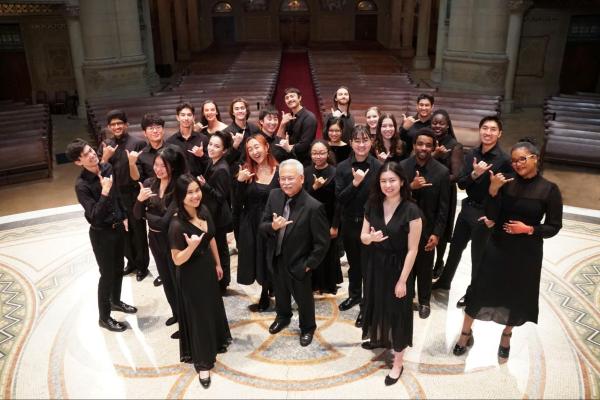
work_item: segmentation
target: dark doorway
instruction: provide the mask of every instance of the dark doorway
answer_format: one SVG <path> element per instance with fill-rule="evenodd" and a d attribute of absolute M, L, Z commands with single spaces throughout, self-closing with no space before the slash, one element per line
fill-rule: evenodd
<path fill-rule="evenodd" d="M 31 85 L 25 52 L 23 51 L 0 51 L 0 57 L 2 60 L 0 63 L 0 100 L 30 101 L 31 97 Z"/>
<path fill-rule="evenodd" d="M 355 22 L 355 40 L 376 41 L 377 39 L 377 15 L 373 14 L 367 15 L 356 15 Z"/>
<path fill-rule="evenodd" d="M 307 45 L 310 38 L 310 16 L 303 16 L 280 16 L 280 38 L 283 45 Z"/>
<path fill-rule="evenodd" d="M 564 55 L 560 79 L 560 89 L 561 93 L 572 94 L 578 91 L 583 92 L 595 92 L 598 84 L 598 79 L 600 75 L 600 42 L 593 42 L 589 43 L 567 43 Z"/>
<path fill-rule="evenodd" d="M 219 44 L 231 44 L 235 43 L 235 22 L 233 16 L 226 16 L 222 17 L 221 16 L 212 18 L 213 28 L 213 39 L 214 43 Z"/>

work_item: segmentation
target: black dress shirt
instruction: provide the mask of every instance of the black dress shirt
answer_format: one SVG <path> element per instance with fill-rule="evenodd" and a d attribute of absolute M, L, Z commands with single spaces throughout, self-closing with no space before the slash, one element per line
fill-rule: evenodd
<path fill-rule="evenodd" d="M 337 200 L 342 204 L 342 221 L 345 219 L 362 219 L 364 215 L 364 208 L 369 195 L 373 179 L 375 179 L 382 164 L 370 154 L 365 161 L 361 162 L 357 161 L 353 153 L 349 158 L 337 165 L 336 169 L 335 184 L 335 191 Z M 353 179 L 352 168 L 356 170 L 360 169 L 364 171 L 369 170 L 360 185 L 356 188 L 352 183 Z"/>
<path fill-rule="evenodd" d="M 139 152 L 146 146 L 145 142 L 131 136 L 127 133 L 123 133 L 119 138 L 114 137 L 114 138 L 105 139 L 104 144 L 114 147 L 118 145 L 114 153 L 108 161 L 112 166 L 114 172 L 113 185 L 117 186 L 120 190 L 126 189 L 135 190 L 139 188 L 137 182 L 131 179 L 130 173 L 128 156 L 126 151 L 134 151 Z M 105 146 L 101 146 L 98 150 L 98 154 L 101 159 L 104 147 Z"/>
<path fill-rule="evenodd" d="M 145 182 L 148 178 L 155 177 L 153 166 L 158 151 L 164 147 L 164 142 L 163 145 L 157 149 L 153 148 L 149 143 L 143 148 L 142 152 L 138 157 L 137 163 L 136 163 L 140 177 L 138 182 Z"/>
<path fill-rule="evenodd" d="M 75 188 L 77 198 L 79 202 L 83 206 L 85 217 L 92 227 L 99 229 L 111 228 L 113 224 L 120 223 L 127 217 L 125 209 L 118 199 L 113 176 L 113 185 L 110 190 L 108 196 L 101 195 L 102 189 L 99 177 L 87 169 L 83 169 L 76 181 Z M 113 175 L 113 169 L 111 165 L 107 163 L 99 163 L 101 177 L 108 177 Z"/>
<path fill-rule="evenodd" d="M 228 151 L 225 157 L 230 166 L 235 166 L 236 164 L 240 164 L 241 160 L 245 155 L 245 146 L 248 138 L 255 134 L 262 132 L 257 126 L 249 122 L 246 123 L 246 127 L 244 128 L 239 127 L 234 121 L 222 131 L 225 133 L 234 134 L 241 133 L 243 134 L 243 138 L 239 145 L 237 149 L 232 146 Z"/>
<path fill-rule="evenodd" d="M 465 155 L 465 165 L 462 173 L 457 182 L 459 189 L 466 190 L 468 197 L 467 202 L 472 202 L 475 206 L 483 207 L 484 201 L 487 198 L 490 181 L 490 177 L 489 172 L 486 172 L 474 180 L 471 174 L 473 170 L 473 159 L 476 158 L 478 162 L 483 160 L 488 164 L 492 164 L 491 170 L 495 173 L 502 172 L 505 176 L 512 177 L 514 174 L 511 164 L 511 159 L 500 147 L 498 143 L 494 147 L 485 153 L 482 153 L 482 146 L 473 149 Z"/>
<path fill-rule="evenodd" d="M 417 131 L 423 128 L 427 127 L 431 127 L 431 117 L 422 123 L 418 116 L 413 117 L 416 119 L 415 123 L 407 130 L 402 127 L 400 129 L 400 138 L 404 141 L 406 150 L 405 153 L 408 157 L 411 155 L 413 148 L 413 142 Z"/>
<path fill-rule="evenodd" d="M 289 140 L 290 144 L 294 145 L 292 152 L 294 157 L 304 164 L 305 166 L 309 165 L 311 161 L 309 152 L 311 143 L 313 142 L 316 136 L 317 122 L 315 115 L 310 111 L 303 107 L 298 113 L 294 115 L 295 119 L 289 122 L 286 127 L 286 132 L 289 136 Z"/>
<path fill-rule="evenodd" d="M 208 155 L 208 144 L 209 140 L 208 136 L 200 132 L 196 132 L 192 131 L 191 135 L 187 139 L 183 137 L 180 131 L 178 131 L 167 139 L 165 143 L 177 145 L 183 152 L 187 161 L 189 171 L 195 176 L 203 174 L 207 169 L 210 162 Z M 193 153 L 189 152 L 194 146 L 203 147 L 204 149 L 204 155 L 200 157 L 195 156 Z"/>

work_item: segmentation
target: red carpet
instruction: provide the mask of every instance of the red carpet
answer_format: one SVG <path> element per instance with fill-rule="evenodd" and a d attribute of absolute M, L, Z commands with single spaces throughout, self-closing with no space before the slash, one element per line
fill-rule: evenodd
<path fill-rule="evenodd" d="M 319 107 L 310 72 L 308 57 L 307 52 L 284 52 L 282 56 L 280 72 L 275 93 L 274 102 L 277 110 L 281 111 L 290 112 L 285 104 L 284 99 L 284 90 L 288 87 L 295 87 L 299 89 L 302 94 L 302 105 L 315 114 L 318 123 L 317 138 L 321 138 L 322 126 L 322 118 Z"/>

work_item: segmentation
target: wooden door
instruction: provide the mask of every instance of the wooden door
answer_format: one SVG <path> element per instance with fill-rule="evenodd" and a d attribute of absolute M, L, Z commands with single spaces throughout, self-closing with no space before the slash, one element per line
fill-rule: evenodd
<path fill-rule="evenodd" d="M 0 52 L 0 100 L 30 101 L 31 97 L 31 83 L 25 53 L 24 51 L 12 51 L 6 50 Z"/>
<path fill-rule="evenodd" d="M 373 41 L 377 41 L 377 15 L 373 14 L 368 14 L 364 15 L 356 15 L 355 22 L 355 40 Z"/>
<path fill-rule="evenodd" d="M 310 39 L 310 20 L 309 16 L 288 16 L 280 16 L 280 39 L 283 45 L 307 45 Z"/>
<path fill-rule="evenodd" d="M 235 43 L 235 25 L 234 16 L 218 17 L 213 17 L 212 21 L 213 23 L 213 39 L 214 43 L 219 44 L 231 44 Z"/>
<path fill-rule="evenodd" d="M 574 93 L 578 91 L 587 92 L 595 92 L 597 87 L 600 74 L 600 42 L 571 42 L 566 45 L 561 72 L 560 81 L 560 89 L 561 93 Z"/>

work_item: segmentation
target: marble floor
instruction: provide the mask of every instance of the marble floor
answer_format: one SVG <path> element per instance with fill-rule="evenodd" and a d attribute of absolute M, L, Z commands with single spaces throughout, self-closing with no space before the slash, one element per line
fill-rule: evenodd
<path fill-rule="evenodd" d="M 251 313 L 246 307 L 258 299 L 258 287 L 233 284 L 230 295 L 224 298 L 234 340 L 227 353 L 219 355 L 209 390 L 202 389 L 191 366 L 179 362 L 178 342 L 168 337 L 176 328 L 164 326 L 169 315 L 162 288 L 153 286 L 151 277 L 139 283 L 132 277 L 124 277 L 123 300 L 140 308 L 136 315 L 112 314 L 121 320 L 126 320 L 131 329 L 123 333 L 111 333 L 97 326 L 96 290 L 98 271 L 88 239 L 88 226 L 78 205 L 64 208 L 0 217 L 0 389 L 2 398 L 484 398 L 600 398 L 600 215 L 598 211 L 569 208 L 565 210 L 564 228 L 557 237 L 546 241 L 540 296 L 539 324 L 528 323 L 514 330 L 509 362 L 499 363 L 496 353 L 502 327 L 492 323 L 476 322 L 474 326 L 475 345 L 465 356 L 454 357 L 452 348 L 459 334 L 463 312 L 454 305 L 466 288 L 470 273 L 469 260 L 462 260 L 451 292 L 435 292 L 430 318 L 422 320 L 415 314 L 414 346 L 406 351 L 404 373 L 397 385 L 386 387 L 383 382 L 389 354 L 381 350 L 368 351 L 361 348 L 361 331 L 353 325 L 358 309 L 339 312 L 337 306 L 347 295 L 347 279 L 336 295 L 316 296 L 317 330 L 313 343 L 305 349 L 298 344 L 297 314 L 289 328 L 274 336 L 267 331 L 275 312 Z M 233 256 L 233 280 L 237 258 Z"/>

